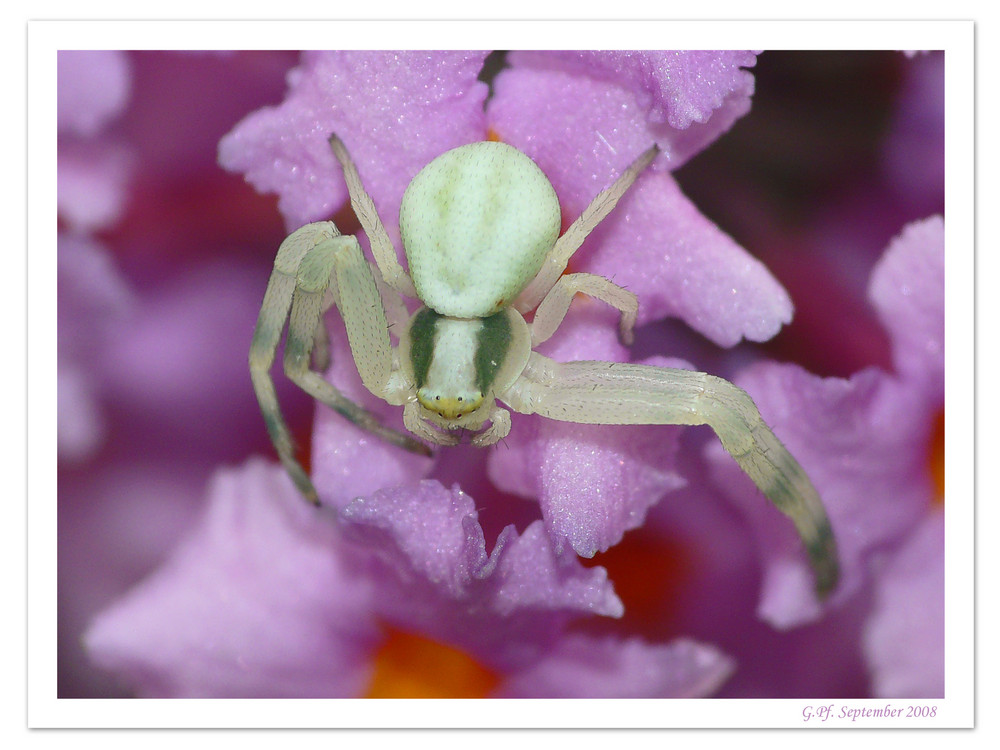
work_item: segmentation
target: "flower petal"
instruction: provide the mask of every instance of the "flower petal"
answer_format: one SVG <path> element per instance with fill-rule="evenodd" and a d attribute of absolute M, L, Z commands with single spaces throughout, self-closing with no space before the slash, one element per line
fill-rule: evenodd
<path fill-rule="evenodd" d="M 670 491 L 684 485 L 684 480 L 673 470 L 679 427 L 583 425 L 515 415 L 512 429 L 501 450 L 492 451 L 487 468 L 492 481 L 503 490 L 538 500 L 546 527 L 560 550 L 564 539 L 579 554 L 587 558 L 617 543 L 625 532 L 642 524 L 649 507 Z M 572 310 L 557 334 L 541 351 L 559 361 L 582 360 L 623 361 L 627 356 L 605 314 L 592 303 Z M 687 365 L 658 358 L 648 363 L 674 367 Z"/>
<path fill-rule="evenodd" d="M 732 346 L 744 337 L 759 341 L 769 339 L 791 318 L 792 306 L 787 294 L 766 268 L 699 212 L 662 167 L 674 168 L 694 151 L 685 150 L 697 141 L 696 151 L 705 146 L 748 109 L 754 79 L 738 65 L 753 64 L 753 55 L 701 57 L 706 53 L 664 53 L 664 59 L 626 53 L 512 53 L 512 67 L 498 75 L 488 109 L 491 130 L 532 157 L 551 180 L 563 206 L 565 223 L 574 220 L 601 190 L 610 185 L 633 159 L 656 141 L 664 151 L 573 258 L 572 269 L 605 276 L 640 296 L 639 323 L 674 315 L 722 346 Z M 725 114 L 711 117 L 704 129 L 677 130 L 666 124 L 655 125 L 651 117 L 690 124 L 690 117 L 706 117 L 724 101 L 741 103 L 724 105 Z M 699 77 L 709 80 L 716 65 L 734 75 L 714 78 L 721 88 L 701 92 Z M 670 111 L 666 101 L 677 101 L 679 87 L 685 91 L 685 115 Z M 622 75 L 612 76 L 609 71 L 622 64 Z"/>
<path fill-rule="evenodd" d="M 616 170 L 657 141 L 672 169 L 678 167 L 730 128 L 734 121 L 749 111 L 754 82 L 752 74 L 742 68 L 756 64 L 753 52 L 680 51 L 664 52 L 564 52 L 512 52 L 507 59 L 511 66 L 497 76 L 494 96 L 489 105 L 491 123 L 503 140 L 518 146 L 564 142 L 572 162 L 565 167 L 576 170 L 584 187 L 592 180 L 607 182 L 608 165 Z M 612 163 L 591 165 L 595 155 L 604 161 L 609 151 L 619 159 Z"/>
<path fill-rule="evenodd" d="M 638 325 L 670 316 L 678 318 L 720 346 L 734 346 L 743 338 L 755 341 L 767 341 L 792 319 L 792 303 L 786 291 L 765 266 L 698 211 L 668 173 L 650 173 L 641 178 L 611 216 L 589 238 L 591 251 L 582 251 L 574 261 L 574 268 L 609 278 L 639 296 Z"/>
<path fill-rule="evenodd" d="M 58 80 L 57 103 L 59 130 L 86 137 L 94 136 L 112 119 L 121 114 L 128 101 L 131 87 L 131 71 L 126 53 L 121 51 L 81 50 L 60 50 L 57 57 L 57 70 Z"/>
<path fill-rule="evenodd" d="M 103 362 L 118 330 L 128 327 L 133 321 L 135 301 L 133 293 L 105 248 L 95 241 L 72 234 L 61 234 L 58 239 L 57 278 L 59 293 L 58 316 L 58 448 L 61 459 L 77 462 L 90 458 L 102 443 L 105 433 L 105 423 L 101 401 L 107 389 Z"/>
<path fill-rule="evenodd" d="M 912 382 L 920 382 L 933 394 L 943 397 L 944 385 L 944 219 L 938 215 L 908 225 L 893 240 L 873 270 L 869 285 L 869 295 L 892 339 L 894 363 L 901 375 Z"/>
<path fill-rule="evenodd" d="M 599 638 L 575 634 L 563 638 L 540 660 L 510 677 L 501 689 L 498 697 L 539 698 L 694 698 L 712 695 L 736 668 L 733 661 L 711 646 L 680 638 L 668 644 L 649 644 L 637 638 L 622 640 L 609 637 Z"/>
<path fill-rule="evenodd" d="M 369 495 L 379 489 L 416 481 L 430 472 L 435 463 L 434 459 L 415 454 L 393 445 L 354 424 L 321 403 L 317 403 L 312 448 L 312 479 L 324 504 L 342 508 L 356 498 Z M 389 405 L 369 392 L 363 385 L 348 343 L 344 324 L 338 315 L 327 319 L 330 338 L 331 366 L 325 377 L 346 396 L 381 417 L 384 424 L 404 433 L 401 407 Z"/>
<path fill-rule="evenodd" d="M 107 427 L 100 402 L 99 389 L 85 369 L 72 363 L 60 363 L 57 375 L 57 439 L 59 460 L 74 464 L 81 464 L 94 455 L 106 439 Z"/>
<path fill-rule="evenodd" d="M 819 492 L 837 537 L 841 566 L 841 582 L 836 596 L 842 600 L 859 589 L 866 577 L 867 557 L 878 548 L 899 539 L 919 518 L 931 500 L 931 488 L 927 478 L 925 449 L 930 423 L 926 407 L 913 390 L 901 386 L 894 378 L 872 368 L 846 379 L 816 377 L 794 365 L 760 363 L 745 370 L 735 381 L 752 396 L 764 419 L 799 462 Z M 767 566 L 759 615 L 778 627 L 791 627 L 819 616 L 819 607 L 812 589 L 812 579 L 800 542 L 790 522 L 767 502 L 718 443 L 712 443 L 708 449 L 722 486 L 750 517 Z"/>
<path fill-rule="evenodd" d="M 584 568 L 572 552 L 556 552 L 539 522 L 532 523 L 520 536 L 512 525 L 502 531 L 490 555 L 486 553 L 485 540 L 472 499 L 456 487 L 449 491 L 436 481 L 426 480 L 415 485 L 390 488 L 356 500 L 341 511 L 351 537 L 373 554 L 371 577 L 379 583 L 375 605 L 380 615 L 398 628 L 420 633 L 471 652 L 495 669 L 519 665 L 536 658 L 546 644 L 572 619 L 591 614 L 619 616 L 623 610 L 602 567 Z"/>
<path fill-rule="evenodd" d="M 219 161 L 225 169 L 242 172 L 260 192 L 278 192 L 280 209 L 290 230 L 311 221 L 327 218 L 347 199 L 346 187 L 327 141 L 336 132 L 344 141 L 357 164 L 366 188 L 373 196 L 390 235 L 398 223 L 399 204 L 404 189 L 416 172 L 444 150 L 484 138 L 486 131 L 482 108 L 488 88 L 476 79 L 486 53 L 451 52 L 304 52 L 301 65 L 289 74 L 289 91 L 282 105 L 257 110 L 220 141 Z"/>
<path fill-rule="evenodd" d="M 121 217 L 125 207 L 127 183 L 131 173 L 130 157 L 124 148 L 93 142 L 79 142 L 60 146 L 57 170 L 57 199 L 59 216 L 71 229 L 81 232 L 91 232 L 109 228 L 115 225 Z"/>
<path fill-rule="evenodd" d="M 368 679 L 367 656 L 378 635 L 368 611 L 369 588 L 352 572 L 339 552 L 334 525 L 317 522 L 316 510 L 304 503 L 281 468 L 254 459 L 241 469 L 219 471 L 209 491 L 209 506 L 200 524 L 156 573 L 98 616 L 85 636 L 92 658 L 101 666 L 118 672 L 134 683 L 139 694 L 148 697 L 351 697 L 357 695 Z"/>
<path fill-rule="evenodd" d="M 873 694 L 878 697 L 895 698 L 943 698 L 944 691 L 944 513 L 937 512 L 929 515 L 901 548 L 893 555 L 882 561 L 884 565 L 877 578 L 875 610 L 868 624 L 864 639 L 865 652 L 873 673 Z"/>
<path fill-rule="evenodd" d="M 655 123 L 665 122 L 677 130 L 687 130 L 697 123 L 703 124 L 714 118 L 723 121 L 714 123 L 721 133 L 737 118 L 749 110 L 749 98 L 755 88 L 752 74 L 744 69 L 755 66 L 757 53 L 749 51 L 705 51 L 597 51 L 513 52 L 511 64 L 517 66 L 532 64 L 538 67 L 556 67 L 597 78 L 609 78 L 634 91 L 641 104 L 647 108 L 649 119 Z M 706 144 L 716 138 L 712 136 L 704 136 Z"/>

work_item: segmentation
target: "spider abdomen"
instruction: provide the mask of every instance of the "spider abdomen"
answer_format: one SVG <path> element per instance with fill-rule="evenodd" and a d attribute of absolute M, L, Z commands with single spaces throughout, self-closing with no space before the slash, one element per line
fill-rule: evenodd
<path fill-rule="evenodd" d="M 422 302 L 442 315 L 463 318 L 480 318 L 490 316 L 507 306 L 536 275 L 558 236 L 561 219 L 559 203 L 550 181 L 531 159 L 513 147 L 497 142 L 479 142 L 453 149 L 434 159 L 415 176 L 403 195 L 400 212 L 400 230 L 413 284 Z"/>

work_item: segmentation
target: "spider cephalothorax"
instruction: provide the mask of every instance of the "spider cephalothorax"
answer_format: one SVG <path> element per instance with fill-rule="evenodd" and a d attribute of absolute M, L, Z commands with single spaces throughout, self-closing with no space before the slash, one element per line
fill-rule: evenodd
<path fill-rule="evenodd" d="M 610 187 L 600 193 L 561 237 L 559 202 L 549 181 L 533 161 L 514 147 L 494 141 L 468 144 L 438 156 L 414 177 L 403 196 L 399 226 L 410 274 L 406 273 L 342 142 L 334 135 L 329 143 L 343 169 L 354 209 L 371 243 L 375 266 L 366 261 L 356 237 L 341 235 L 332 222 L 315 222 L 293 232 L 279 247 L 250 350 L 251 375 L 269 432 L 282 461 L 304 496 L 319 503 L 311 480 L 298 462 L 278 405 L 269 372 L 286 318 L 288 327 L 284 364 L 286 374 L 311 395 L 359 425 L 408 450 L 429 453 L 425 443 L 452 445 L 468 430 L 475 445 L 490 446 L 510 433 L 510 410 L 569 422 L 599 424 L 709 424 L 723 445 L 766 496 L 795 523 L 815 571 L 817 591 L 825 595 L 837 584 L 838 568 L 835 541 L 820 498 L 803 470 L 764 422 L 748 394 L 727 381 L 705 373 L 625 363 L 552 361 L 533 350 L 557 330 L 575 293 L 587 294 L 619 310 L 622 341 L 630 344 L 637 311 L 637 297 L 603 277 L 584 273 L 564 274 L 570 258 L 659 152 L 655 145 L 638 157 Z M 388 428 L 308 367 L 315 339 L 324 340 L 322 313 L 334 303 L 344 320 L 352 354 L 365 387 L 388 403 L 402 407 L 407 435 Z M 410 317 L 401 296 L 418 299 L 422 306 Z M 389 334 L 390 317 L 401 331 L 395 348 Z M 534 310 L 530 324 L 521 315 Z"/>

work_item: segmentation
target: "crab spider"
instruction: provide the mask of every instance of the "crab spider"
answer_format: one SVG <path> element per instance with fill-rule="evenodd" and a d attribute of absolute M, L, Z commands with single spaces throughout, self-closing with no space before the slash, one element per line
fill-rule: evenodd
<path fill-rule="evenodd" d="M 813 567 L 817 592 L 824 596 L 837 585 L 838 565 L 835 541 L 821 499 L 801 467 L 764 422 L 750 397 L 732 383 L 705 373 L 626 363 L 553 361 L 532 350 L 556 332 L 577 292 L 596 298 L 620 311 L 620 337 L 629 344 L 638 307 L 635 295 L 598 275 L 565 272 L 569 259 L 659 152 L 655 145 L 643 153 L 560 235 L 560 205 L 550 182 L 531 158 L 499 141 L 474 143 L 448 151 L 423 168 L 405 189 L 400 210 L 400 231 L 410 273 L 405 272 L 344 144 L 334 134 L 329 143 L 342 168 L 353 207 L 371 243 L 374 266 L 367 261 L 355 236 L 341 235 L 332 222 L 309 223 L 291 234 L 279 247 L 257 324 L 249 357 L 253 384 L 271 437 L 281 461 L 306 499 L 318 504 L 317 491 L 296 458 L 269 373 L 284 324 L 289 320 L 283 370 L 305 391 L 356 424 L 405 449 L 429 455 L 427 444 L 454 445 L 466 431 L 475 445 L 488 446 L 507 436 L 511 424 L 508 410 L 569 422 L 597 424 L 710 425 L 733 457 L 765 495 L 794 523 Z M 388 403 L 403 407 L 403 423 L 412 436 L 390 429 L 309 368 L 311 354 L 323 366 L 328 344 L 322 313 L 335 304 L 345 324 L 352 354 L 365 388 Z M 422 306 L 409 316 L 402 297 L 416 298 Z M 399 333 L 396 347 L 390 339 L 390 320 Z M 535 310 L 530 324 L 522 315 Z"/>

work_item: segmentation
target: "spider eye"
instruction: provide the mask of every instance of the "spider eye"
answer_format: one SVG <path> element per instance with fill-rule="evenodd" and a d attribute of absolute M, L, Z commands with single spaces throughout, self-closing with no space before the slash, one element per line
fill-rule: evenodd
<path fill-rule="evenodd" d="M 453 395 L 437 393 L 428 393 L 426 389 L 422 388 L 417 390 L 417 400 L 426 409 L 448 420 L 455 420 L 478 409 L 483 402 L 483 395 L 481 391 L 471 391 Z"/>

